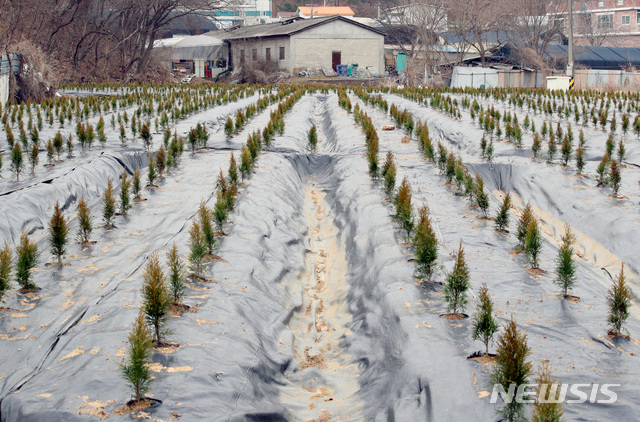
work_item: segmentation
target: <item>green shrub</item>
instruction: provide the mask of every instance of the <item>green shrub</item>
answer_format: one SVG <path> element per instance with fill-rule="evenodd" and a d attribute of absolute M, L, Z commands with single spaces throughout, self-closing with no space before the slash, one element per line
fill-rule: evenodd
<path fill-rule="evenodd" d="M 410 186 L 405 175 L 395 198 L 396 212 L 396 216 L 400 222 L 403 229 L 407 231 L 407 236 L 410 236 L 414 225 L 413 218 L 413 213 L 411 201 L 412 195 Z"/>
<path fill-rule="evenodd" d="M 54 137 L 53 142 L 53 146 L 56 152 L 58 162 L 59 160 L 60 162 L 60 157 L 63 151 L 64 145 L 64 141 L 61 133 L 58 131 Z M 37 145 L 37 142 L 33 144 Z"/>
<path fill-rule="evenodd" d="M 156 168 L 153 154 L 149 153 L 148 174 L 148 182 L 147 186 L 152 187 L 154 187 L 157 176 Z"/>
<path fill-rule="evenodd" d="M 571 157 L 573 147 L 572 144 L 567 135 L 565 135 L 562 141 L 561 146 L 561 153 L 564 165 L 567 166 L 568 162 Z"/>
<path fill-rule="evenodd" d="M 24 166 L 23 159 L 23 154 L 22 149 L 19 143 L 15 143 L 12 150 L 12 156 L 11 154 L 12 159 L 11 168 L 13 172 L 14 172 L 16 176 L 16 180 L 19 181 L 19 176 L 22 171 Z"/>
<path fill-rule="evenodd" d="M 610 160 L 610 178 L 611 186 L 614 195 L 618 195 L 621 182 L 621 177 L 620 166 L 616 160 Z"/>
<path fill-rule="evenodd" d="M 77 238 L 78 242 L 84 244 L 89 243 L 90 239 L 90 235 L 93 229 L 92 224 L 92 220 L 89 208 L 88 207 L 84 198 L 82 197 L 78 202 L 77 208 L 77 212 L 79 224 Z"/>
<path fill-rule="evenodd" d="M 184 265 L 180 256 L 177 244 L 174 242 L 171 249 L 167 254 L 167 265 L 169 268 L 169 282 L 174 304 L 179 304 L 185 293 L 184 274 Z"/>
<path fill-rule="evenodd" d="M 584 156 L 584 148 L 579 146 L 576 150 L 576 167 L 579 175 L 582 174 L 585 165 Z"/>
<path fill-rule="evenodd" d="M 617 336 L 621 335 L 622 326 L 628 318 L 629 314 L 629 309 L 631 305 L 631 294 L 629 289 L 626 285 L 626 278 L 624 274 L 624 264 L 622 264 L 620 272 L 618 276 L 614 281 L 612 286 L 608 291 L 607 301 L 609 308 L 608 321 L 611 325 L 611 332 Z"/>
<path fill-rule="evenodd" d="M 386 159 L 383 165 L 381 174 L 384 179 L 384 183 L 385 191 L 388 197 L 391 197 L 395 189 L 396 177 L 396 168 L 392 151 L 387 151 Z"/>
<path fill-rule="evenodd" d="M 531 353 L 531 350 L 527 344 L 527 335 L 519 331 L 513 319 L 510 320 L 497 344 L 497 350 L 494 369 L 491 375 L 491 383 L 501 385 L 505 391 L 509 391 L 510 385 L 514 384 L 517 389 L 521 385 L 527 383 L 531 370 L 531 364 L 526 360 Z M 499 412 L 505 420 L 511 422 L 524 420 L 524 403 L 514 399 L 509 403 L 505 402 L 502 408 Z"/>
<path fill-rule="evenodd" d="M 556 260 L 556 283 L 563 289 L 563 293 L 565 297 L 568 295 L 568 291 L 572 288 L 575 282 L 576 265 L 572 257 L 574 252 L 573 245 L 575 239 L 572 233 L 570 226 L 566 225 L 565 228 L 565 233 L 562 238 L 562 244 L 558 252 L 558 256 Z"/>
<path fill-rule="evenodd" d="M 228 216 L 228 204 L 225 197 L 227 193 L 223 194 L 222 191 L 218 191 L 216 204 L 215 204 L 213 212 L 213 216 L 216 222 L 218 232 L 222 235 L 224 234 L 223 227 L 224 223 Z"/>
<path fill-rule="evenodd" d="M 165 329 L 171 305 L 171 294 L 163 271 L 157 253 L 153 253 L 148 258 L 144 273 L 144 280 L 142 289 L 143 301 L 142 307 L 146 320 L 153 329 L 156 343 L 161 344 L 164 337 L 167 333 Z"/>
<path fill-rule="evenodd" d="M 610 155 L 606 152 L 605 152 L 596 170 L 598 177 L 598 185 L 601 186 L 607 183 L 607 169 L 610 165 L 610 160 L 611 162 Z"/>
<path fill-rule="evenodd" d="M 508 228 L 509 224 L 509 213 L 511 202 L 511 198 L 510 193 L 507 193 L 504 198 L 501 206 L 494 220 L 496 225 L 496 230 L 500 231 L 504 231 Z"/>
<path fill-rule="evenodd" d="M 252 164 L 251 154 L 248 148 L 243 144 L 241 152 L 241 163 L 240 170 L 243 182 L 251 172 Z"/>
<path fill-rule="evenodd" d="M 484 217 L 486 218 L 489 207 L 489 199 L 488 195 L 485 191 L 483 178 L 478 174 L 476 174 L 474 184 L 474 192 L 475 202 L 476 206 L 480 209 Z"/>
<path fill-rule="evenodd" d="M 133 181 L 133 185 L 132 183 L 133 189 L 134 199 L 140 199 L 141 185 L 140 173 L 138 169 L 134 170 Z"/>
<path fill-rule="evenodd" d="M 454 315 L 457 314 L 458 310 L 463 311 L 467 303 L 466 293 L 470 287 L 470 277 L 468 267 L 465 261 L 464 255 L 464 251 L 462 246 L 462 242 L 460 242 L 459 250 L 452 271 L 448 274 L 445 282 L 443 285 L 443 291 L 445 298 L 445 300 L 448 304 L 448 310 L 452 312 Z"/>
<path fill-rule="evenodd" d="M 162 175 L 164 173 L 166 165 L 167 155 L 163 145 L 161 145 L 159 149 L 156 153 L 155 159 L 156 161 L 156 166 L 158 170 L 159 175 Z"/>
<path fill-rule="evenodd" d="M 146 150 L 149 151 L 151 146 L 151 139 L 152 135 L 151 134 L 150 129 L 147 124 L 143 124 L 140 131 L 140 135 L 144 142 Z M 132 122 L 132 128 L 135 126 Z"/>
<path fill-rule="evenodd" d="M 201 229 L 207 249 L 207 253 L 212 255 L 216 247 L 216 243 L 215 233 L 213 229 L 212 222 L 212 215 L 211 211 L 207 208 L 205 203 L 203 201 L 199 208 L 198 213 L 200 224 Z"/>
<path fill-rule="evenodd" d="M 527 260 L 534 270 L 539 268 L 539 254 L 541 250 L 542 244 L 542 240 L 537 219 L 534 217 L 532 217 L 527 228 L 527 232 L 525 237 L 524 248 Z"/>
<path fill-rule="evenodd" d="M 234 130 L 234 125 L 233 121 L 230 116 L 229 116 L 226 121 L 224 129 L 227 136 L 227 138 L 231 138 L 232 135 Z"/>
<path fill-rule="evenodd" d="M 115 215 L 116 209 L 116 199 L 114 190 L 113 185 L 111 179 L 108 179 L 107 187 L 103 195 L 103 216 L 106 228 L 114 228 L 113 221 L 112 221 Z"/>
<path fill-rule="evenodd" d="M 51 139 L 49 139 L 46 145 L 48 163 L 50 166 L 54 164 L 53 163 L 55 156 L 55 149 L 53 145 L 53 143 Z"/>
<path fill-rule="evenodd" d="M 37 144 L 33 144 L 30 152 L 29 159 L 31 166 L 31 173 L 34 174 L 35 170 L 36 167 L 39 161 L 39 148 Z"/>
<path fill-rule="evenodd" d="M 191 268 L 196 278 L 201 278 L 202 265 L 207 251 L 207 246 L 200 225 L 197 221 L 193 221 L 192 225 L 189 231 L 190 238 L 189 241 L 190 252 L 189 257 Z"/>
<path fill-rule="evenodd" d="M 431 280 L 433 276 L 438 254 L 438 241 L 430 220 L 429 210 L 426 204 L 418 210 L 418 223 L 415 229 L 414 239 L 415 251 L 418 273 L 427 280 Z"/>
<path fill-rule="evenodd" d="M 534 401 L 531 422 L 560 422 L 564 421 L 563 414 L 562 405 L 558 398 L 558 393 L 561 389 L 561 385 L 557 381 L 551 374 L 550 367 L 540 363 L 536 383 L 537 387 L 535 393 L 536 400 Z"/>
<path fill-rule="evenodd" d="M 480 302 L 475 315 L 474 316 L 472 326 L 472 336 L 473 340 L 481 340 L 485 346 L 485 355 L 489 355 L 489 344 L 493 339 L 499 328 L 499 324 L 493 315 L 493 302 L 488 292 L 488 288 L 484 282 L 479 291 L 478 298 Z"/>
<path fill-rule="evenodd" d="M 524 252 L 525 246 L 525 240 L 528 228 L 530 221 L 534 218 L 531 204 L 528 202 L 522 212 L 518 222 L 517 233 L 516 233 L 519 244 L 518 248 Z"/>
<path fill-rule="evenodd" d="M 237 165 L 233 151 L 232 150 L 231 157 L 228 172 L 229 178 L 231 182 L 232 183 L 237 182 L 238 178 L 238 169 Z"/>
<path fill-rule="evenodd" d="M 128 178 L 126 170 L 125 170 L 121 179 L 120 188 L 121 186 L 120 195 L 120 210 L 121 214 L 126 215 L 128 211 L 131 207 L 130 193 L 129 192 L 131 188 L 131 180 Z"/>
<path fill-rule="evenodd" d="M 16 249 L 17 258 L 16 265 L 16 280 L 23 289 L 28 290 L 34 290 L 38 287 L 31 281 L 31 270 L 37 265 L 39 258 L 39 251 L 35 242 L 31 242 L 26 232 L 23 232 L 21 236 L 20 241 Z"/>
<path fill-rule="evenodd" d="M 6 241 L 3 247 L 0 251 L 0 302 L 4 294 L 7 291 L 11 288 L 12 255 L 12 251 L 10 245 Z"/>
<path fill-rule="evenodd" d="M 142 310 L 141 310 L 134 324 L 128 339 L 129 343 L 128 359 L 121 367 L 122 375 L 132 389 L 135 400 L 139 402 L 145 398 L 144 395 L 149 392 L 152 379 L 149 368 L 151 362 L 152 348 L 152 336 L 151 331 L 147 325 Z"/>
<path fill-rule="evenodd" d="M 56 202 L 54 213 L 49 223 L 49 229 L 51 249 L 51 253 L 57 257 L 58 261 L 58 265 L 62 265 L 62 258 L 66 253 L 66 245 L 68 241 L 68 234 L 69 230 L 65 219 L 58 202 Z"/>
<path fill-rule="evenodd" d="M 318 142 L 317 130 L 315 125 L 313 125 L 309 131 L 308 134 L 308 146 L 310 151 L 314 152 L 316 151 Z"/>

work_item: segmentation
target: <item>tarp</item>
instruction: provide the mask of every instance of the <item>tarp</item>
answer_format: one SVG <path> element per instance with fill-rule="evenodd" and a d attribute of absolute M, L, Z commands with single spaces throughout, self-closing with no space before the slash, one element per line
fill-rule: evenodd
<path fill-rule="evenodd" d="M 277 136 L 271 149 L 259 155 L 253 176 L 240 189 L 237 205 L 220 239 L 219 260 L 206 264 L 207 282 L 189 282 L 185 301 L 192 311 L 170 319 L 168 340 L 179 345 L 154 350 L 152 396 L 163 403 L 135 416 L 156 420 L 269 421 L 326 419 L 364 421 L 481 421 L 497 419 L 496 406 L 489 403 L 491 367 L 465 357 L 484 346 L 471 340 L 471 321 L 439 318 L 446 310 L 441 285 L 420 285 L 414 277 L 413 251 L 393 218 L 393 205 L 368 175 L 364 135 L 348 113 L 339 107 L 337 95 L 317 93 L 303 97 L 287 115 L 284 136 Z M 610 279 L 601 260 L 610 259 L 595 242 L 578 264 L 578 282 L 573 292 L 583 300 L 577 305 L 559 299 L 552 273 L 561 221 L 569 221 L 577 230 L 625 259 L 637 256 L 637 230 L 628 223 L 636 213 L 621 206 L 612 207 L 600 190 L 584 188 L 579 196 L 563 168 L 533 162 L 510 145 L 497 142 L 495 164 L 476 159 L 481 132 L 465 116 L 462 122 L 392 94 L 384 97 L 428 123 L 432 137 L 441 140 L 485 179 L 494 211 L 502 191 L 511 190 L 517 207 L 530 198 L 544 226 L 543 275 L 528 274 L 522 256 L 512 254 L 516 241 L 513 235 L 499 233 L 446 184 L 433 165 L 425 161 L 415 141 L 404 143 L 402 130 L 379 132 L 381 157 L 392 150 L 398 167 L 398 183 L 405 175 L 412 186 L 414 207 L 428 203 L 439 244 L 437 281 L 442 281 L 462 240 L 474 291 L 486 282 L 502 327 L 512 316 L 528 337 L 534 368 L 542 360 L 563 383 L 621 383 L 616 404 L 566 404 L 565 415 L 571 419 L 635 420 L 638 410 L 638 346 L 632 341 L 607 339 L 605 295 Z M 227 142 L 221 124 L 240 102 L 200 113 L 179 124 L 178 133 L 184 133 L 198 121 L 208 123 L 211 150 L 183 156 L 181 164 L 162 179 L 158 189 L 148 189 L 129 215 L 118 217 L 115 230 L 96 229 L 91 247 L 70 246 L 67 267 L 41 267 L 35 277 L 42 290 L 28 296 L 11 291 L 3 306 L 13 308 L 0 316 L 1 343 L 7 352 L 0 363 L 1 421 L 131 420 L 115 411 L 131 397 L 120 372 L 131 327 L 141 302 L 140 289 L 146 260 L 155 250 L 163 255 L 175 240 L 183 257 L 187 254 L 188 230 L 201 200 L 213 206 L 216 177 L 250 133 L 267 125 L 270 109 L 254 117 L 243 130 Z M 387 113 L 364 104 L 353 95 L 350 100 L 368 112 L 377 127 L 393 122 Z M 318 128 L 318 152 L 308 151 L 307 134 L 313 124 Z M 50 216 L 50 207 L 32 207 L 25 211 L 42 220 Z M 627 325 L 632 334 L 640 331 L 636 310 Z M 43 251 L 47 244 L 41 227 L 33 229 Z M 100 202 L 98 191 L 88 201 L 95 213 Z M 475 293 L 470 293 L 468 313 L 474 313 Z M 629 149 L 629 163 L 636 163 L 639 152 Z M 594 152 L 586 154 L 590 168 L 596 166 Z M 599 149 L 604 133 L 589 145 Z"/>

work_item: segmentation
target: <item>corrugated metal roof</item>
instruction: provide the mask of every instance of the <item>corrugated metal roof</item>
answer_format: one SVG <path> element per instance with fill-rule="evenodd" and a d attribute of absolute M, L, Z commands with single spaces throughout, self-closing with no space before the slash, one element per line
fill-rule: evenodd
<path fill-rule="evenodd" d="M 316 7 L 313 7 L 313 16 L 331 16 L 335 15 L 350 16 L 355 16 L 355 14 L 350 7 L 329 7 L 320 6 Z M 303 6 L 299 6 L 298 9 L 299 12 L 306 16 L 311 16 L 311 7 Z"/>
<path fill-rule="evenodd" d="M 620 69 L 627 65 L 640 66 L 640 48 L 620 47 L 584 46 L 574 46 L 574 61 L 585 66 L 596 69 Z M 568 46 L 562 45 L 547 45 L 546 55 L 555 58 L 566 58 Z"/>
<path fill-rule="evenodd" d="M 352 24 L 382 35 L 385 35 L 380 30 L 341 16 L 330 16 L 320 18 L 292 20 L 270 24 L 265 24 L 242 27 L 238 28 L 221 35 L 224 40 L 232 40 L 252 38 L 262 38 L 284 36 L 289 36 L 299 32 L 331 22 L 338 20 Z"/>

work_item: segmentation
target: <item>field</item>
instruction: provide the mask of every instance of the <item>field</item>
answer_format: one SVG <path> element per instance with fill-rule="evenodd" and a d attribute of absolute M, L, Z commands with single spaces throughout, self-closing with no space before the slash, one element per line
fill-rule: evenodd
<path fill-rule="evenodd" d="M 12 258 L 10 281 L 0 307 L 0 421 L 129 420 L 133 417 L 160 420 L 448 421 L 497 420 L 500 405 L 490 403 L 496 358 L 482 356 L 486 346 L 472 337 L 481 286 L 486 283 L 499 329 L 495 341 L 512 320 L 530 347 L 531 383 L 543 366 L 561 383 L 580 384 L 590 399 L 583 403 L 562 403 L 567 420 L 637 420 L 639 388 L 639 263 L 640 96 L 622 93 L 578 92 L 335 88 L 324 86 L 98 86 L 63 86 L 61 97 L 38 104 L 7 105 L 1 112 L 0 238 Z M 140 309 L 147 300 L 151 265 L 157 257 L 168 280 L 167 254 L 174 244 L 184 265 L 184 295 L 172 304 L 145 366 L 154 379 L 146 396 L 156 400 L 136 407 L 121 366 L 130 360 L 131 334 Z M 620 334 L 610 331 L 608 295 L 623 266 L 632 304 Z M 463 249 L 470 280 L 466 306 L 452 311 L 448 284 Z M 557 261 L 567 226 L 571 226 L 575 283 L 565 295 L 558 283 Z M 538 255 L 520 251 L 517 226 L 528 203 L 543 240 Z M 23 236 L 36 243 L 40 253 L 27 286 L 16 282 L 17 247 Z M 57 202 L 70 231 L 60 266 L 51 246 L 50 224 Z M 418 242 L 423 204 L 437 245 L 437 257 L 425 271 Z M 83 197 L 94 220 L 88 241 L 78 243 L 78 203 Z M 130 181 L 140 174 L 140 195 L 122 207 L 122 174 Z M 591 386 L 611 383 L 618 401 L 599 404 Z M 509 193 L 509 225 L 497 228 L 494 219 Z M 116 214 L 105 217 L 105 191 L 111 181 Z M 196 252 L 194 232 L 207 238 L 206 224 L 213 249 Z M 18 145 L 23 153 L 22 172 L 11 163 Z M 489 342 L 489 352 L 496 353 L 500 343 Z M 311 131 L 317 132 L 317 146 L 310 143 Z M 391 161 L 396 172 L 393 182 L 388 171 Z M 570 390 L 566 399 L 580 398 Z"/>

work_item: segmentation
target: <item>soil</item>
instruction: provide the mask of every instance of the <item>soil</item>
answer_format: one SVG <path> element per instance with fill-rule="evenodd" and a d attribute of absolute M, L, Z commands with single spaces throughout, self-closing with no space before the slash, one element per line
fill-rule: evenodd
<path fill-rule="evenodd" d="M 151 407 L 156 407 L 162 404 L 162 401 L 157 399 L 151 398 L 145 398 L 138 401 L 131 400 L 125 404 L 118 408 L 113 412 L 116 415 L 124 415 L 129 413 L 147 410 Z"/>
<path fill-rule="evenodd" d="M 580 297 L 574 296 L 569 294 L 567 295 L 563 295 L 563 298 L 570 302 L 575 303 L 580 303 Z"/>
<path fill-rule="evenodd" d="M 478 351 L 467 357 L 468 360 L 473 360 L 481 363 L 484 365 L 494 365 L 495 363 L 496 354 L 492 354 L 490 352 L 488 355 L 483 352 Z"/>
<path fill-rule="evenodd" d="M 529 268 L 525 270 L 527 271 L 526 272 L 533 275 L 539 275 L 544 274 L 547 272 L 540 268 Z"/>
<path fill-rule="evenodd" d="M 178 304 L 172 303 L 171 306 L 171 313 L 179 316 L 186 312 L 189 312 L 191 308 L 189 305 L 183 304 Z"/>
<path fill-rule="evenodd" d="M 469 317 L 467 314 L 461 313 L 451 314 L 453 313 L 449 313 L 447 314 L 441 314 L 440 317 L 442 317 L 446 318 L 450 320 L 458 320 L 465 319 Z"/>
<path fill-rule="evenodd" d="M 608 331 L 607 334 L 608 338 L 611 339 L 619 338 L 623 338 L 627 340 L 630 340 L 630 336 L 622 334 L 623 333 L 616 333 L 612 331 Z"/>

